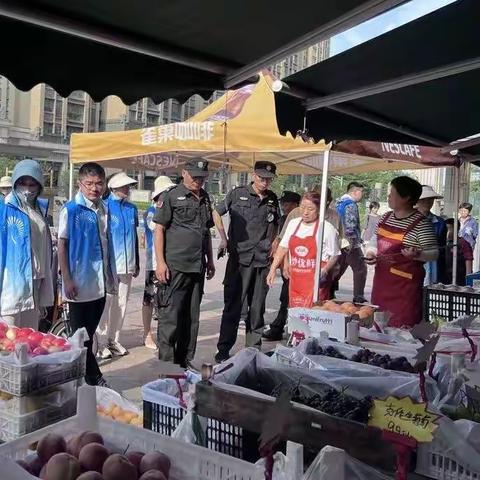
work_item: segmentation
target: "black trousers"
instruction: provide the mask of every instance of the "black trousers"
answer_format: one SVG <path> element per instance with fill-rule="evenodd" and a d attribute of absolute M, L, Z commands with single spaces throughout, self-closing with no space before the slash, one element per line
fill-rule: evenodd
<path fill-rule="evenodd" d="M 90 339 L 85 344 L 87 348 L 86 369 L 86 374 L 85 379 L 88 384 L 95 385 L 102 375 L 95 357 L 92 350 L 92 340 L 99 324 L 105 305 L 106 296 L 99 299 L 88 302 L 69 302 L 69 312 L 71 328 L 75 331 L 83 327 L 87 330 L 88 335 Z"/>
<path fill-rule="evenodd" d="M 265 301 L 268 290 L 266 278 L 270 267 L 258 267 L 241 265 L 235 257 L 230 256 L 228 260 L 224 282 L 224 308 L 221 323 L 219 340 L 217 345 L 218 351 L 222 354 L 227 355 L 236 342 L 239 322 L 242 314 L 242 306 L 248 305 L 248 314 L 244 318 L 246 326 L 246 347 L 254 346 L 261 347 L 261 336 L 264 324 Z"/>
<path fill-rule="evenodd" d="M 188 273 L 170 270 L 170 279 L 168 284 L 161 284 L 158 289 L 158 302 L 159 308 L 157 337 L 159 350 L 159 359 L 184 365 L 187 360 L 192 361 L 195 355 L 199 325 L 200 305 L 203 293 L 205 273 Z"/>
<path fill-rule="evenodd" d="M 289 290 L 289 280 L 282 276 L 283 283 L 279 299 L 280 301 L 280 307 L 276 317 L 274 321 L 270 324 L 270 328 L 272 332 L 276 333 L 283 334 L 284 329 L 287 322 L 288 316 Z"/>
<path fill-rule="evenodd" d="M 348 267 L 350 266 L 353 272 L 353 297 L 354 301 L 358 301 L 364 298 L 364 292 L 367 275 L 367 267 L 363 258 L 363 253 L 360 247 L 349 249 L 342 249 L 341 254 L 337 262 L 338 268 L 336 271 L 336 289 L 338 289 L 338 283 Z"/>

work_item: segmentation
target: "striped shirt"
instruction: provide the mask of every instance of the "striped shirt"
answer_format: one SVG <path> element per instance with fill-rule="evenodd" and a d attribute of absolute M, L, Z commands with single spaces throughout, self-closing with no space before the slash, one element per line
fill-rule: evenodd
<path fill-rule="evenodd" d="M 420 218 L 420 222 L 410 231 L 404 236 L 403 245 L 406 247 L 414 247 L 420 250 L 434 250 L 438 248 L 437 240 L 434 229 L 431 222 L 419 212 L 417 211 L 405 218 L 397 219 L 392 211 L 388 219 L 385 223 L 386 226 L 392 226 L 404 231 L 408 229 L 412 223 L 416 221 Z M 387 213 L 382 216 L 377 227 L 375 234 L 371 239 L 368 245 L 368 250 L 376 252 L 377 246 L 377 234 L 379 226 L 384 223 Z"/>

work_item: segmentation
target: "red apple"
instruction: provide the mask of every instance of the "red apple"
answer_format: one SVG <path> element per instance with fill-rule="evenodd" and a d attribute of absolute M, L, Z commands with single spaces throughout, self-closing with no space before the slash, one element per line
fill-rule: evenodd
<path fill-rule="evenodd" d="M 32 352 L 32 356 L 45 355 L 49 353 L 48 350 L 42 347 L 35 347 Z"/>
<path fill-rule="evenodd" d="M 35 330 L 31 328 L 25 327 L 27 328 L 20 328 L 17 332 L 17 338 L 22 337 L 28 337 L 31 333 L 35 333 Z"/>
<path fill-rule="evenodd" d="M 7 329 L 8 331 L 9 326 L 5 323 L 4 322 L 0 322 L 0 330 L 6 331 Z"/>
<path fill-rule="evenodd" d="M 57 346 L 52 345 L 47 348 L 49 354 L 50 353 L 54 353 L 63 351 L 63 348 L 58 346 Z"/>
<path fill-rule="evenodd" d="M 53 341 L 52 339 L 52 344 L 53 346 L 62 347 L 67 343 L 66 339 L 61 337 L 56 337 Z"/>
<path fill-rule="evenodd" d="M 11 327 L 6 331 L 6 335 L 7 339 L 12 340 L 14 340 L 16 337 L 18 329 L 15 327 Z"/>
<path fill-rule="evenodd" d="M 15 345 L 14 341 L 10 340 L 7 338 L 6 338 L 2 340 L 2 345 L 3 349 L 9 351 L 13 351 Z"/>
<path fill-rule="evenodd" d="M 30 344 L 33 346 L 33 345 L 38 346 L 42 340 L 44 336 L 41 332 L 32 332 L 34 333 L 30 333 L 27 338 Z"/>
<path fill-rule="evenodd" d="M 70 344 L 66 343 L 68 344 L 65 344 L 62 348 L 63 351 L 68 351 L 72 348 Z"/>
<path fill-rule="evenodd" d="M 43 338 L 39 344 L 38 345 L 46 349 L 49 349 L 52 345 L 52 341 L 49 339 Z"/>

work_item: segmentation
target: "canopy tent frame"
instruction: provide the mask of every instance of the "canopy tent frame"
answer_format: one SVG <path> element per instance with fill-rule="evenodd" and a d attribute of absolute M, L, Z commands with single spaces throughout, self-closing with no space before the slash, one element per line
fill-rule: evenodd
<path fill-rule="evenodd" d="M 257 72 L 280 60 L 282 60 L 297 52 L 314 44 L 330 38 L 337 34 L 347 30 L 379 15 L 402 4 L 406 0 L 371 0 L 356 8 L 299 38 L 296 39 L 268 54 L 233 72 L 227 74 L 224 83 L 226 89 L 229 89 L 252 78 Z"/>
<path fill-rule="evenodd" d="M 402 4 L 406 0 L 369 0 L 342 15 L 270 52 L 242 67 L 226 61 L 212 58 L 198 53 L 179 48 L 175 48 L 157 44 L 134 35 L 128 35 L 111 28 L 101 27 L 95 27 L 89 23 L 51 13 L 32 6 L 28 8 L 10 3 L 0 3 L 0 16 L 56 31 L 90 41 L 181 65 L 224 76 L 224 88 L 228 89 L 248 81 L 252 81 L 256 76 L 258 71 L 272 64 L 316 43 L 329 38 Z"/>
<path fill-rule="evenodd" d="M 474 58 L 450 64 L 419 72 L 411 75 L 407 75 L 359 88 L 314 98 L 306 98 L 304 103 L 307 111 L 310 111 L 343 103 L 362 98 L 387 92 L 414 85 L 417 85 L 449 76 L 467 72 L 480 68 L 480 57 Z"/>

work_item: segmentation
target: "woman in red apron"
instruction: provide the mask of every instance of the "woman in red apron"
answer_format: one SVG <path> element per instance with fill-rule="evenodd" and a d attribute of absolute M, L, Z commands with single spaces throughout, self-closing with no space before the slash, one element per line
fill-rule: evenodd
<path fill-rule="evenodd" d="M 372 303 L 378 305 L 382 311 L 391 312 L 389 326 L 398 327 L 411 327 L 422 320 L 422 299 L 423 285 L 425 273 L 424 266 L 425 261 L 435 260 L 438 255 L 438 250 L 435 233 L 431 224 L 421 213 L 413 208 L 422 193 L 422 185 L 409 177 L 398 177 L 391 182 L 391 188 L 388 198 L 389 207 L 393 210 L 383 216 L 378 225 L 376 235 L 367 249 L 366 258 L 368 264 L 376 264 L 372 292 Z"/>
<path fill-rule="evenodd" d="M 313 296 L 317 247 L 317 235 L 319 223 L 318 219 L 320 198 L 319 194 L 315 192 L 308 192 L 302 198 L 301 204 L 302 218 L 292 219 L 288 224 L 274 258 L 267 280 L 268 285 L 273 286 L 276 270 L 282 264 L 287 252 L 289 255 L 290 272 L 289 285 L 289 307 L 303 307 L 308 308 L 313 305 Z M 328 299 L 330 295 L 331 280 L 330 272 L 340 253 L 338 245 L 338 233 L 329 222 L 324 222 L 324 235 L 322 252 L 321 275 L 318 300 L 320 301 Z"/>

